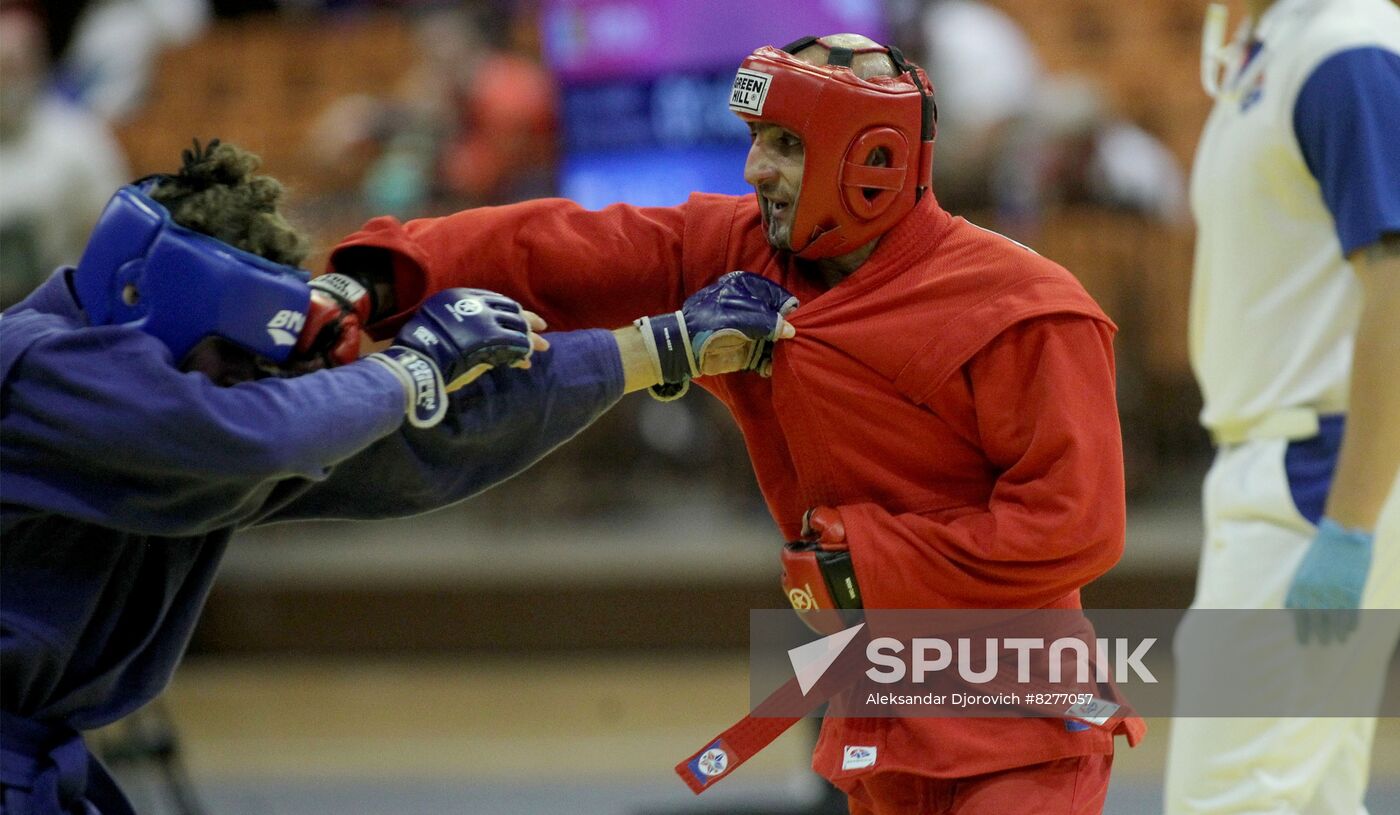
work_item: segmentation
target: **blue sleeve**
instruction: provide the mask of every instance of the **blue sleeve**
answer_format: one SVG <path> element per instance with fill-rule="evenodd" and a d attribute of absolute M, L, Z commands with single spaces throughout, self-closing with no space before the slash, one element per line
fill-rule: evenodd
<path fill-rule="evenodd" d="M 397 429 L 404 417 L 402 384 L 387 370 L 369 361 L 291 379 L 267 379 L 221 388 L 199 373 L 181 373 L 171 363 L 168 351 L 156 339 L 129 327 L 72 328 L 54 324 L 52 317 L 27 312 L 0 319 L 0 345 L 20 351 L 6 361 L 0 404 L 0 467 L 4 471 L 3 502 L 139 534 L 192 535 L 243 522 L 259 513 L 280 482 L 324 479 L 333 465 Z"/>
<path fill-rule="evenodd" d="M 518 474 L 597 419 L 622 397 L 624 377 L 616 342 L 609 331 L 591 330 L 549 334 L 551 350 L 534 356 L 531 369 L 496 369 L 453 395 L 448 415 L 440 426 L 422 431 L 408 427 L 383 439 L 365 451 L 338 465 L 330 477 L 266 520 L 275 521 L 321 518 L 374 519 L 417 514 L 459 501 Z"/>
<path fill-rule="evenodd" d="M 1310 171 L 1319 182 L 1324 200 L 1333 216 L 1344 256 L 1378 241 L 1385 233 L 1400 232 L 1400 54 L 1372 46 L 1339 52 L 1322 62 L 1303 84 L 1293 111 L 1294 131 Z"/>

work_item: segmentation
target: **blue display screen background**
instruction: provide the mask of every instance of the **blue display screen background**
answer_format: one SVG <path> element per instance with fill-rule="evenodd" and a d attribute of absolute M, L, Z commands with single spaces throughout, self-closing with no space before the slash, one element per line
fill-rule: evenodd
<path fill-rule="evenodd" d="M 773 0 L 761 6 L 745 0 L 551 0 L 541 16 L 546 57 L 560 82 L 562 137 L 559 194 L 594 209 L 618 202 L 647 206 L 679 205 L 694 191 L 741 194 L 750 190 L 741 177 L 748 148 L 747 127 L 727 107 L 730 85 L 741 56 L 761 44 L 782 44 L 808 33 L 857 30 L 878 39 L 884 35 L 883 14 L 878 0 Z"/>
<path fill-rule="evenodd" d="M 566 87 L 563 94 L 563 157 L 560 169 L 560 194 L 594 209 L 619 201 L 640 205 L 668 206 L 683 202 L 693 190 L 739 194 L 749 191 L 741 176 L 748 148 L 747 127 L 726 107 L 732 72 L 708 74 L 675 74 L 649 80 Z"/>

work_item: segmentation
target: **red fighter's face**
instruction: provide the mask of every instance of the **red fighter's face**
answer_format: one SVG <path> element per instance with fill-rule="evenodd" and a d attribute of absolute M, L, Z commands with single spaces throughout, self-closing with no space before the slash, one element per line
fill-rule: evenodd
<path fill-rule="evenodd" d="M 801 139 L 790 131 L 776 125 L 760 122 L 750 122 L 748 126 L 751 134 L 752 144 L 745 166 L 744 179 L 756 190 L 762 220 L 770 246 L 780 250 L 791 251 L 791 236 L 803 173 L 805 153 Z"/>

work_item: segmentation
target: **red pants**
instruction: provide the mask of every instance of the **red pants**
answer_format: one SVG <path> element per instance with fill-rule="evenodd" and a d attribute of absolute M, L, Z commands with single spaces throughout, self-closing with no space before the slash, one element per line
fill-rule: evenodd
<path fill-rule="evenodd" d="M 851 815 L 1101 815 L 1109 781 L 1112 755 L 1093 755 L 1065 759 L 966 778 L 942 779 L 897 772 L 873 774 L 851 784 L 842 784 L 848 795 Z"/>

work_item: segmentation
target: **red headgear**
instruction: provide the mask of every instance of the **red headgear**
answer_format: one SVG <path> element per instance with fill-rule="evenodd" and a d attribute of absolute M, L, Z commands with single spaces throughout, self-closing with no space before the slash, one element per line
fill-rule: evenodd
<path fill-rule="evenodd" d="M 905 60 L 897 48 L 874 47 L 857 49 L 834 47 L 815 37 L 806 37 L 780 49 L 762 46 L 743 61 L 732 86 L 730 109 L 746 121 L 772 123 L 790 131 L 802 140 L 805 154 L 802 182 L 791 234 L 792 252 L 809 259 L 838 256 L 857 249 L 887 231 L 910 211 L 930 184 L 936 115 L 932 86 L 921 68 Z M 887 52 L 900 72 L 896 77 L 858 78 L 849 66 L 855 53 Z M 792 55 L 814 43 L 829 49 L 829 64 L 817 67 Z M 883 150 L 888 160 L 885 166 L 873 167 L 866 163 L 874 150 Z"/>

